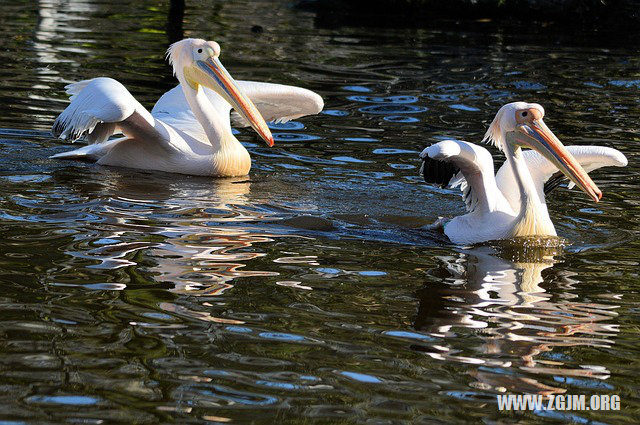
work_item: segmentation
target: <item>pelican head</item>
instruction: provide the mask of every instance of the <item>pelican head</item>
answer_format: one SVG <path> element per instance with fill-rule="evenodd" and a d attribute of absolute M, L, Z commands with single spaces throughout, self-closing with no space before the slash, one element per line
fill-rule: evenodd
<path fill-rule="evenodd" d="M 184 39 L 171 45 L 167 51 L 167 56 L 177 78 L 182 84 L 186 84 L 197 91 L 200 84 L 214 91 L 224 99 L 240 114 L 249 122 L 252 127 L 269 146 L 273 146 L 274 142 L 273 137 L 264 119 L 254 104 L 239 88 L 232 77 L 220 62 L 219 57 L 221 49 L 218 43 L 201 39 Z"/>
<path fill-rule="evenodd" d="M 552 163 L 575 184 L 596 202 L 602 197 L 602 193 L 579 163 L 554 134 L 546 125 L 543 120 L 545 112 L 542 106 L 536 103 L 514 102 L 501 107 L 486 133 L 483 140 L 493 142 L 499 149 L 504 150 L 506 142 L 515 148 L 524 147 L 536 150 Z"/>

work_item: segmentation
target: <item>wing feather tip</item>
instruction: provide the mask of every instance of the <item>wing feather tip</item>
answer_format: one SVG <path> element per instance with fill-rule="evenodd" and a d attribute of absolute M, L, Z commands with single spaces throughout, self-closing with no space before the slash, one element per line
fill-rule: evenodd
<path fill-rule="evenodd" d="M 318 94 L 312 91 L 309 91 L 313 94 L 312 99 L 314 103 L 315 108 L 312 113 L 313 114 L 319 114 L 324 108 L 324 101 L 322 97 Z"/>
<path fill-rule="evenodd" d="M 615 153 L 614 154 L 614 159 L 617 163 L 616 166 L 623 167 L 627 166 L 628 164 L 628 158 L 621 152 L 615 149 L 614 148 Z"/>

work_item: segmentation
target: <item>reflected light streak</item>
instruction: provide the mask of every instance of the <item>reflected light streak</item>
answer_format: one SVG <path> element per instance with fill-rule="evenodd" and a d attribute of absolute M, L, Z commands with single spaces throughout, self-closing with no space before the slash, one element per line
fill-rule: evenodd
<path fill-rule="evenodd" d="M 608 348 L 614 344 L 613 338 L 619 331 L 617 326 L 607 322 L 618 315 L 614 310 L 619 306 L 574 301 L 577 296 L 570 291 L 578 281 L 565 274 L 554 280 L 553 285 L 562 287 L 561 296 L 552 298 L 540 285 L 544 283 L 543 272 L 553 267 L 559 248 L 530 249 L 526 254 L 511 255 L 514 261 L 507 260 L 512 253 L 487 246 L 460 251 L 458 257 L 451 256 L 441 257 L 442 267 L 450 277 L 441 278 L 442 273 L 434 269 L 439 278 L 439 283 L 429 283 L 418 294 L 420 305 L 414 324 L 416 329 L 438 338 L 438 342 L 417 347 L 436 360 L 481 364 L 488 366 L 505 368 L 514 365 L 524 373 L 539 375 L 587 377 L 597 379 L 607 379 L 611 373 L 603 367 L 566 368 L 561 360 L 537 359 L 543 353 L 548 353 L 559 347 L 587 346 Z M 471 371 L 472 375 L 481 382 L 476 384 L 486 388 L 543 394 L 564 393 L 564 389 L 543 384 L 531 377 L 485 371 Z M 459 335 L 465 328 L 478 330 L 474 335 L 479 341 L 471 350 L 476 357 L 465 356 L 468 346 L 459 349 L 454 345 L 459 343 Z M 520 365 L 512 361 L 519 358 Z"/>

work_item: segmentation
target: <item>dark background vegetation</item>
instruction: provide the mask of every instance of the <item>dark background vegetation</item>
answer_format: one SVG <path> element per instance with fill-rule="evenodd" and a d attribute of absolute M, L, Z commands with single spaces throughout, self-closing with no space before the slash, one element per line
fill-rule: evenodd
<path fill-rule="evenodd" d="M 536 23 L 571 28 L 579 28 L 610 32 L 631 31 L 637 33 L 640 21 L 640 1 L 636 0 L 445 0 L 303 0 L 299 0 L 296 6 L 319 13 L 317 19 L 322 25 L 332 26 L 352 24 L 378 26 L 424 26 L 447 22 L 465 20 L 499 21 L 503 23 Z M 520 27 L 523 32 L 534 28 Z"/>

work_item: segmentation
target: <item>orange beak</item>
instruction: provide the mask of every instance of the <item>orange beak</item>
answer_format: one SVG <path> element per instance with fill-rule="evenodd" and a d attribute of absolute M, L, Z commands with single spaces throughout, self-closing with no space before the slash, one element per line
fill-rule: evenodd
<path fill-rule="evenodd" d="M 565 175 L 596 202 L 601 199 L 602 193 L 580 164 L 546 125 L 543 120 L 540 118 L 533 120 L 529 123 L 521 125 L 517 128 L 518 133 L 527 137 L 518 137 L 517 141 L 537 151 L 554 164 Z"/>
<path fill-rule="evenodd" d="M 200 83 L 215 91 L 220 95 L 241 115 L 249 122 L 252 127 L 258 134 L 270 147 L 274 145 L 274 140 L 270 130 L 261 114 L 253 103 L 240 89 L 234 80 L 221 63 L 218 57 L 212 56 L 203 61 L 196 61 L 196 66 L 207 76 L 206 80 Z"/>

